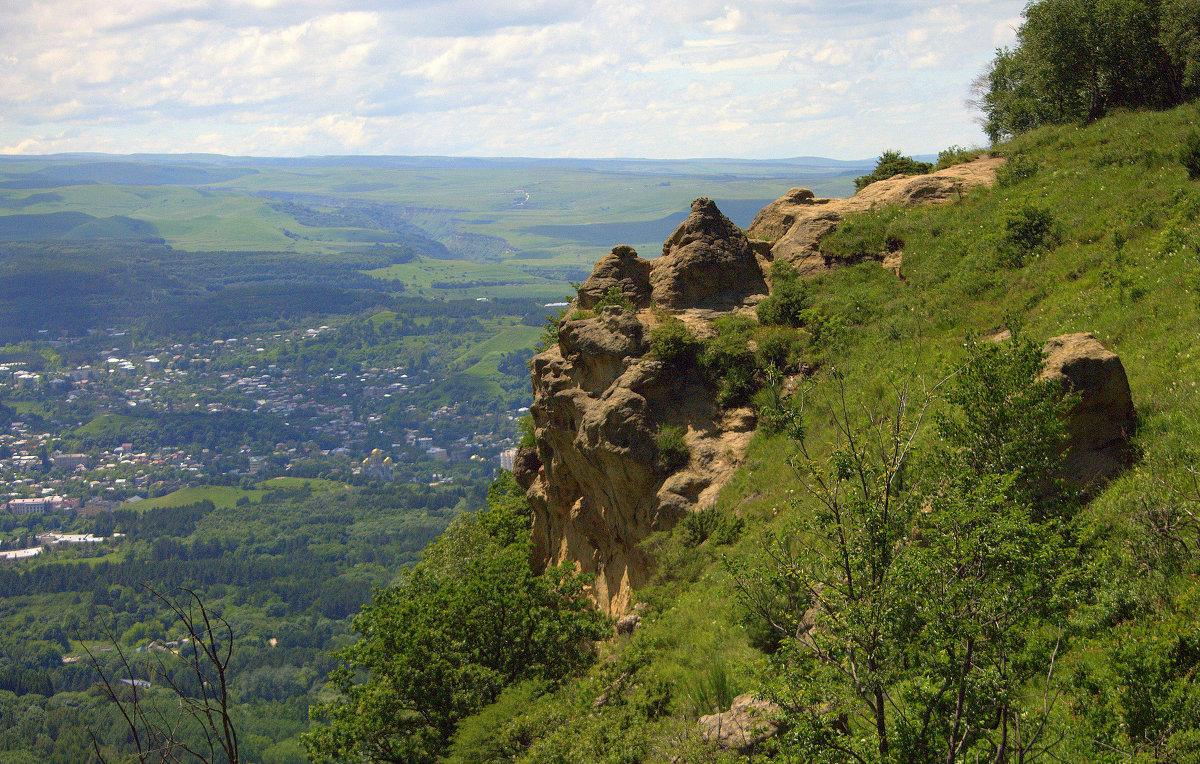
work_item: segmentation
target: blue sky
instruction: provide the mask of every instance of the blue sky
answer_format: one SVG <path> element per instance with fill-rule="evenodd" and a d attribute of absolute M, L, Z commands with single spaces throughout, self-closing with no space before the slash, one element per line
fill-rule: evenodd
<path fill-rule="evenodd" d="M 890 148 L 928 154 L 952 144 L 983 145 L 975 113 L 965 104 L 970 84 L 1000 46 L 1012 44 L 1025 1 L 863 2 L 856 0 L 688 0 L 398 0 L 28 0 L 0 3 L 0 153 L 36 154 L 73 151 L 178 153 L 193 152 L 271 156 L 338 154 L 681 158 L 704 157 L 779 158 L 808 155 L 857 160 Z"/>

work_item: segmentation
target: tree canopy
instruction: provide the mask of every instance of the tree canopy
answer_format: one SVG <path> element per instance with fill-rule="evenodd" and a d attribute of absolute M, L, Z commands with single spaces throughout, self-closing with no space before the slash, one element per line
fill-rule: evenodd
<path fill-rule="evenodd" d="M 558 681 L 591 663 L 593 642 L 608 634 L 608 622 L 583 594 L 583 579 L 560 567 L 536 576 L 529 565 L 529 508 L 511 475 L 506 473 L 490 491 L 487 511 L 458 520 L 425 552 L 424 559 L 402 584 L 377 593 L 374 603 L 353 620 L 361 639 L 338 654 L 344 666 L 332 676 L 338 697 L 313 709 L 314 718 L 328 720 L 329 726 L 315 726 L 305 742 L 312 757 L 319 759 L 383 762 L 436 762 L 445 752 L 459 721 L 494 702 L 505 687 L 529 679 Z"/>
<path fill-rule="evenodd" d="M 1044 124 L 1094 120 L 1117 108 L 1165 108 L 1190 101 L 1200 95 L 1200 0 L 1040 0 L 1027 6 L 1014 49 L 999 49 L 989 68 L 976 83 L 985 130 L 991 140 L 998 141 Z"/>

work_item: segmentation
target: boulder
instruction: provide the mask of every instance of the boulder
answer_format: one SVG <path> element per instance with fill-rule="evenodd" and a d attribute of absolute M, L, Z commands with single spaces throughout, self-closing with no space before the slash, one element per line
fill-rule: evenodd
<path fill-rule="evenodd" d="M 693 201 L 689 217 L 678 227 L 664 244 L 662 256 L 652 261 L 650 279 L 654 303 L 671 310 L 693 308 L 727 309 L 739 306 L 751 295 L 765 295 L 768 291 L 762 270 L 745 234 L 722 214 L 711 199 L 699 198 Z"/>
<path fill-rule="evenodd" d="M 1135 426 L 1135 412 L 1125 371 L 1118 355 L 1106 349 L 1091 333 L 1078 333 L 1053 337 L 1045 346 L 1047 356 L 1040 378 L 1060 384 L 1064 392 L 1078 393 L 1080 397 L 1069 413 L 1067 423 L 1068 447 L 1063 476 L 1068 484 L 1086 493 L 1106 482 L 1131 464 L 1133 456 L 1130 438 Z"/>
<path fill-rule="evenodd" d="M 702 739 L 721 748 L 749 754 L 755 746 L 781 733 L 784 728 L 781 718 L 781 708 L 770 701 L 759 699 L 750 693 L 734 698 L 730 710 L 711 715 L 701 717 L 699 722 Z"/>
<path fill-rule="evenodd" d="M 584 309 L 593 309 L 615 286 L 638 309 L 649 306 L 651 297 L 650 273 L 651 267 L 650 262 L 639 257 L 637 251 L 627 245 L 619 245 L 597 262 L 592 273 L 579 288 L 577 306 Z"/>

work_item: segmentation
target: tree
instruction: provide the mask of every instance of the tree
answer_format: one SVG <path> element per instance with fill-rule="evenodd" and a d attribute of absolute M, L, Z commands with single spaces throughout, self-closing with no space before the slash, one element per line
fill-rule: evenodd
<path fill-rule="evenodd" d="M 1041 125 L 1096 120 L 1114 108 L 1164 108 L 1189 101 L 1200 94 L 1200 13 L 1198 0 L 1040 0 L 1026 6 L 1016 48 L 998 50 L 992 64 L 976 84 L 976 105 L 984 112 L 986 132 L 994 142 Z"/>
<path fill-rule="evenodd" d="M 791 744 L 817 761 L 1034 760 L 1058 742 L 1047 728 L 1058 645 L 1055 629 L 1032 629 L 1052 611 L 1066 557 L 1058 519 L 1042 519 L 1033 496 L 1063 453 L 1061 415 L 1069 403 L 1038 380 L 1043 354 L 1030 340 L 1019 337 L 1004 344 L 970 342 L 964 366 L 930 389 L 915 395 L 909 386 L 897 386 L 889 409 L 852 406 L 843 380 L 834 378 L 830 411 L 820 413 L 833 423 L 835 438 L 830 453 L 821 459 L 801 434 L 792 465 L 816 507 L 797 507 L 804 520 L 794 533 L 769 537 L 759 562 L 732 564 L 735 585 L 746 610 L 778 636 L 774 676 L 767 690 L 792 716 Z M 951 410 L 938 416 L 939 443 L 919 461 L 915 445 L 930 408 L 945 402 Z"/>
<path fill-rule="evenodd" d="M 868 175 L 857 177 L 855 181 L 856 190 L 860 190 L 873 182 L 886 179 L 898 174 L 926 174 L 933 171 L 933 163 L 916 161 L 911 157 L 902 155 L 898 150 L 887 150 L 882 153 L 878 159 L 874 171 Z"/>
<path fill-rule="evenodd" d="M 338 654 L 344 665 L 331 676 L 338 698 L 314 708 L 313 717 L 330 723 L 313 729 L 304 740 L 310 755 L 327 759 L 381 762 L 434 762 L 444 754 L 459 721 L 495 701 L 504 687 L 528 679 L 558 680 L 586 666 L 592 658 L 592 643 L 608 634 L 608 622 L 584 596 L 584 580 L 561 567 L 535 576 L 529 565 L 529 508 L 510 474 L 505 474 L 489 492 L 488 511 L 456 521 L 426 552 L 425 557 L 404 583 L 377 593 L 375 602 L 353 620 L 361 639 Z"/>

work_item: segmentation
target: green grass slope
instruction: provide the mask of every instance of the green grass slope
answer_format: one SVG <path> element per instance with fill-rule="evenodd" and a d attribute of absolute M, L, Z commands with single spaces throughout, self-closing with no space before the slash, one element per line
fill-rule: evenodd
<path fill-rule="evenodd" d="M 1009 161 L 998 185 L 942 207 L 883 211 L 847 224 L 829 245 L 844 253 L 867 247 L 875 234 L 903 242 L 903 281 L 873 260 L 841 269 L 812 283 L 812 334 L 806 352 L 819 366 L 804 395 L 808 445 L 820 459 L 830 454 L 832 427 L 823 410 L 839 396 L 833 370 L 841 372 L 853 410 L 884 410 L 900 386 L 926 390 L 962 363 L 965 340 L 1021 324 L 1025 335 L 1039 340 L 1071 332 L 1092 332 L 1124 362 L 1138 414 L 1137 463 L 1064 522 L 1070 544 L 1062 553 L 1073 583 L 1019 639 L 1055 648 L 1052 674 L 1015 688 L 1023 703 L 1036 696 L 1045 721 L 1024 761 L 1196 761 L 1200 753 L 1200 537 L 1200 494 L 1193 483 L 1200 419 L 1197 377 L 1200 370 L 1200 181 L 1190 180 L 1178 157 L 1187 131 L 1200 121 L 1200 108 L 1193 105 L 1166 112 L 1117 114 L 1096 123 L 1042 128 L 996 148 Z M 742 605 L 732 574 L 742 560 L 761 573 L 768 534 L 776 534 L 802 551 L 808 542 L 799 532 L 819 509 L 791 462 L 797 447 L 787 437 L 758 432 L 742 467 L 704 521 L 690 519 L 651 544 L 661 560 L 655 583 L 639 595 L 648 605 L 637 633 L 601 646 L 603 659 L 588 674 L 558 687 L 511 687 L 495 705 L 462 723 L 450 761 L 593 762 L 736 761 L 744 758 L 710 749 L 699 738 L 696 717 L 726 706 L 738 692 L 779 690 L 795 664 L 758 649 L 757 625 Z M 849 761 L 830 746 L 804 750 L 802 729 L 755 755 L 755 761 Z M 915 439 L 919 450 L 932 443 L 938 401 Z"/>

